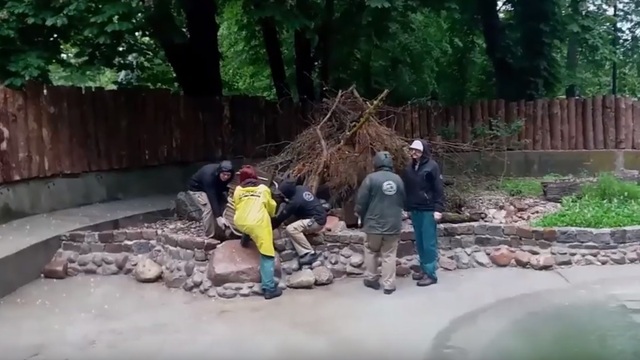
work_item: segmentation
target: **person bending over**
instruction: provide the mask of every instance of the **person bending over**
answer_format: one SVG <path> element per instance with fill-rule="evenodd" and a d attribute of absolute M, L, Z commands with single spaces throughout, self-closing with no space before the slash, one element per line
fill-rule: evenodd
<path fill-rule="evenodd" d="M 242 232 L 245 241 L 249 238 L 255 243 L 260 254 L 260 271 L 262 291 L 265 299 L 271 299 L 281 296 L 282 292 L 275 280 L 275 253 L 271 223 L 271 219 L 275 214 L 277 204 L 273 199 L 269 188 L 259 182 L 254 168 L 248 165 L 242 167 L 239 173 L 240 183 L 234 192 L 233 199 L 235 208 L 234 223 L 237 229 Z"/>
<path fill-rule="evenodd" d="M 208 164 L 199 169 L 191 178 L 188 183 L 188 190 L 195 200 L 202 211 L 202 220 L 206 237 L 213 237 L 216 232 L 216 225 L 223 230 L 227 225 L 223 213 L 227 203 L 228 186 L 234 176 L 234 171 L 231 161 L 225 160 L 218 164 Z"/>
<path fill-rule="evenodd" d="M 375 171 L 365 177 L 357 193 L 355 212 L 357 216 L 361 219 L 366 238 L 364 250 L 364 261 L 366 273 L 363 281 L 365 286 L 375 290 L 379 290 L 381 279 L 384 294 L 392 294 L 395 290 L 397 249 L 402 227 L 402 215 L 405 198 L 404 185 L 400 177 L 393 172 L 393 161 L 390 153 L 385 150 L 374 155 L 373 163 Z M 382 259 L 381 272 L 378 270 L 378 258 Z"/>
<path fill-rule="evenodd" d="M 291 239 L 295 249 L 300 259 L 300 265 L 310 265 L 316 261 L 318 256 L 304 234 L 317 233 L 323 229 L 326 224 L 327 218 L 327 212 L 319 200 L 315 197 L 307 186 L 299 185 L 292 181 L 286 181 L 281 184 L 279 189 L 283 196 L 288 201 L 281 212 L 273 219 L 273 228 L 275 229 L 292 216 L 297 220 L 285 227 Z"/>
<path fill-rule="evenodd" d="M 438 259 L 437 222 L 441 219 L 444 208 L 444 191 L 442 175 L 438 164 L 431 157 L 431 148 L 429 143 L 423 140 L 414 140 L 409 149 L 412 160 L 402 174 L 406 192 L 406 209 L 410 213 L 416 239 L 416 249 L 419 257 L 421 272 L 414 276 L 418 286 L 427 286 L 437 283 L 438 279 L 436 273 Z"/>

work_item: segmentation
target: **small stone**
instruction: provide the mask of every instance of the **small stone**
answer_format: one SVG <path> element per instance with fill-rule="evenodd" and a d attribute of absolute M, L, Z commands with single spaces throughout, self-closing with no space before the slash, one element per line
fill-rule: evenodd
<path fill-rule="evenodd" d="M 501 267 L 505 267 L 509 265 L 516 255 L 507 248 L 502 247 L 492 252 L 489 258 L 494 265 Z"/>
<path fill-rule="evenodd" d="M 597 258 L 597 260 L 600 264 L 605 265 L 608 263 L 609 263 L 609 258 L 607 256 L 603 255 L 598 255 Z"/>
<path fill-rule="evenodd" d="M 483 252 L 475 252 L 471 256 L 475 264 L 479 265 L 478 266 L 486 268 L 491 267 L 492 263 L 488 256 Z"/>
<path fill-rule="evenodd" d="M 316 261 L 311 265 L 312 270 L 313 269 L 314 269 L 318 267 L 323 266 L 323 262 L 320 260 Z"/>
<path fill-rule="evenodd" d="M 632 252 L 628 252 L 626 255 L 626 258 L 627 262 L 631 263 L 635 263 L 638 262 L 638 256 L 637 252 L 633 251 Z"/>
<path fill-rule="evenodd" d="M 217 296 L 223 299 L 230 299 L 235 298 L 238 294 L 236 290 L 221 288 L 223 287 L 217 287 L 216 292 Z"/>
<path fill-rule="evenodd" d="M 544 254 L 542 255 L 537 255 L 533 256 L 530 260 L 530 266 L 535 270 L 545 270 L 550 269 L 555 265 L 555 261 L 553 256 L 551 255 Z"/>
<path fill-rule="evenodd" d="M 76 263 L 79 257 L 79 254 L 75 252 L 73 252 L 67 257 L 67 261 L 70 263 Z"/>
<path fill-rule="evenodd" d="M 563 266 L 572 265 L 572 260 L 570 256 L 565 254 L 561 254 L 559 255 L 555 255 L 554 258 L 555 263 L 559 266 Z"/>
<path fill-rule="evenodd" d="M 134 272 L 134 276 L 137 281 L 142 282 L 154 282 L 158 280 L 162 275 L 162 267 L 150 259 L 146 259 L 136 265 Z"/>
<path fill-rule="evenodd" d="M 572 262 L 574 265 L 581 266 L 585 265 L 585 261 L 583 257 L 581 255 L 577 254 L 572 257 Z"/>
<path fill-rule="evenodd" d="M 297 258 L 286 262 L 282 262 L 282 263 L 281 267 L 283 272 L 287 274 L 292 274 L 300 269 L 300 265 L 298 260 Z"/>
<path fill-rule="evenodd" d="M 362 266 L 364 262 L 364 256 L 358 253 L 354 253 L 350 258 L 349 264 L 354 267 L 358 267 Z"/>
<path fill-rule="evenodd" d="M 293 250 L 287 250 L 280 252 L 280 258 L 282 262 L 290 261 L 298 257 L 298 254 Z"/>
<path fill-rule="evenodd" d="M 83 268 L 83 272 L 87 274 L 96 274 L 98 269 L 98 266 L 92 262 L 90 262 Z"/>
<path fill-rule="evenodd" d="M 337 265 L 340 261 L 340 256 L 337 254 L 331 254 L 328 260 L 329 260 L 329 263 L 333 265 Z"/>
<path fill-rule="evenodd" d="M 521 247 L 522 250 L 534 255 L 538 255 L 540 254 L 540 250 L 533 246 L 525 245 Z"/>
<path fill-rule="evenodd" d="M 194 252 L 194 259 L 197 261 L 207 261 L 207 255 L 205 251 L 201 249 L 196 249 Z"/>
<path fill-rule="evenodd" d="M 315 283 L 316 279 L 313 271 L 308 269 L 304 269 L 300 271 L 293 274 L 287 278 L 286 283 L 287 287 L 294 288 L 311 288 Z"/>
<path fill-rule="evenodd" d="M 585 256 L 584 257 L 584 261 L 585 265 L 601 265 L 597 258 L 591 255 L 587 255 Z"/>
<path fill-rule="evenodd" d="M 184 265 L 184 271 L 187 276 L 191 276 L 194 272 L 195 266 L 196 265 L 194 261 L 187 261 Z"/>
<path fill-rule="evenodd" d="M 188 279 L 183 283 L 182 287 L 185 291 L 189 291 L 188 292 L 192 290 L 196 287 L 192 280 L 193 279 Z"/>
<path fill-rule="evenodd" d="M 100 254 L 94 254 L 92 258 L 92 262 L 97 266 L 101 266 L 103 262 L 102 255 Z"/>
<path fill-rule="evenodd" d="M 364 274 L 364 270 L 363 269 L 354 267 L 350 265 L 347 265 L 346 270 L 347 275 L 352 276 L 359 276 Z"/>
<path fill-rule="evenodd" d="M 209 279 L 205 278 L 202 282 L 201 287 L 204 291 L 207 291 L 213 287 L 213 285 L 211 281 Z"/>
<path fill-rule="evenodd" d="M 522 251 L 517 251 L 514 256 L 515 264 L 518 266 L 522 267 L 526 267 L 529 265 L 532 254 L 528 252 Z"/>
<path fill-rule="evenodd" d="M 171 288 L 178 288 L 182 287 L 188 278 L 186 274 L 182 272 L 178 271 L 170 272 L 167 271 L 162 274 L 163 281 L 166 287 Z"/>
<path fill-rule="evenodd" d="M 613 264 L 620 265 L 626 264 L 626 257 L 622 254 L 618 252 L 613 252 L 615 253 L 610 254 L 609 258 Z"/>
<path fill-rule="evenodd" d="M 471 267 L 471 262 L 469 256 L 463 251 L 456 251 L 454 255 L 454 260 L 456 261 L 456 265 L 458 269 L 467 269 Z"/>
<path fill-rule="evenodd" d="M 115 260 L 113 256 L 106 254 L 105 253 L 102 257 L 102 260 L 104 264 L 111 265 L 115 263 Z"/>
<path fill-rule="evenodd" d="M 198 272 L 193 275 L 192 281 L 195 286 L 199 286 L 203 283 L 204 279 L 204 275 L 202 273 Z"/>
<path fill-rule="evenodd" d="M 455 261 L 447 257 L 440 257 L 438 261 L 439 267 L 443 269 L 448 271 L 452 271 L 457 269 L 457 265 Z M 410 274 L 411 270 L 408 266 L 407 266 L 408 272 L 405 276 Z"/>
<path fill-rule="evenodd" d="M 206 293 L 208 297 L 213 298 L 217 296 L 217 290 L 216 288 L 212 288 L 206 291 L 208 292 Z"/>
<path fill-rule="evenodd" d="M 82 268 L 76 263 L 69 263 L 67 267 L 67 275 L 70 276 L 76 276 L 82 273 Z"/>
<path fill-rule="evenodd" d="M 411 274 L 411 271 L 409 267 L 404 265 L 397 265 L 396 268 L 396 276 L 399 277 L 405 277 Z"/>
<path fill-rule="evenodd" d="M 238 295 L 241 297 L 249 297 L 252 293 L 252 289 L 250 288 L 243 288 L 238 291 Z"/>
<path fill-rule="evenodd" d="M 106 263 L 97 269 L 97 274 L 102 275 L 108 276 L 111 275 L 115 275 L 119 273 L 121 271 L 113 264 L 106 264 Z"/>
<path fill-rule="evenodd" d="M 351 249 L 347 248 L 343 248 L 340 252 L 340 255 L 345 258 L 349 258 L 353 255 L 353 251 Z"/>
<path fill-rule="evenodd" d="M 65 279 L 67 276 L 68 264 L 66 259 L 55 258 L 45 266 L 42 273 L 45 278 L 58 279 Z"/>
<path fill-rule="evenodd" d="M 336 278 L 340 278 L 344 277 L 347 273 L 346 270 L 346 266 L 342 264 L 339 264 L 332 266 L 329 268 L 334 276 L 334 280 Z"/>
<path fill-rule="evenodd" d="M 333 273 L 327 267 L 323 266 L 320 266 L 313 269 L 312 272 L 314 276 L 315 280 L 315 285 L 320 286 L 328 285 L 332 283 L 334 279 Z"/>
<path fill-rule="evenodd" d="M 129 259 L 129 255 L 125 253 L 120 254 L 116 255 L 115 260 L 115 264 L 118 269 L 123 270 L 125 267 Z"/>

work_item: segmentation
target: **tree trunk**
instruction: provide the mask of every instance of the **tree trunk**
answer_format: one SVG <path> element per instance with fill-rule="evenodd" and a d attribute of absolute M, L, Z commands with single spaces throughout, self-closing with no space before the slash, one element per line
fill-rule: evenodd
<path fill-rule="evenodd" d="M 218 97 L 222 96 L 222 81 L 220 65 L 221 59 L 218 43 L 218 37 L 217 6 L 215 1 L 199 0 L 183 0 L 181 4 L 185 17 L 188 36 L 178 27 L 173 16 L 170 1 L 164 0 L 157 0 L 152 3 L 152 9 L 149 14 L 148 18 L 153 35 L 162 48 L 173 70 L 179 85 L 187 96 L 198 98 Z"/>
<path fill-rule="evenodd" d="M 287 82 L 286 73 L 279 34 L 274 19 L 270 17 L 266 17 L 259 20 L 266 52 L 273 82 L 278 100 L 281 101 L 291 96 L 291 92 Z"/>
<path fill-rule="evenodd" d="M 478 9 L 481 20 L 487 55 L 491 61 L 494 72 L 496 84 L 496 97 L 510 101 L 520 100 L 521 94 L 518 88 L 518 74 L 508 55 L 505 42 L 505 32 L 498 13 L 498 0 L 478 0 Z"/>
<path fill-rule="evenodd" d="M 318 41 L 314 55 L 315 60 L 319 62 L 318 78 L 320 83 L 320 97 L 325 97 L 325 88 L 330 86 L 330 82 L 332 39 L 333 20 L 335 11 L 335 5 L 334 0 L 325 0 L 323 19 L 318 31 Z"/>
<path fill-rule="evenodd" d="M 315 89 L 313 76 L 314 68 L 314 63 L 311 51 L 312 51 L 311 41 L 307 36 L 304 29 L 297 29 L 294 34 L 295 65 L 296 79 L 296 85 L 300 104 L 312 103 L 315 99 Z"/>
<path fill-rule="evenodd" d="M 580 30 L 570 30 L 567 47 L 566 61 L 565 68 L 568 80 L 565 93 L 567 98 L 578 96 L 577 79 L 577 70 L 579 63 L 579 52 Z M 579 19 L 582 15 L 582 8 L 585 3 L 585 0 L 571 0 L 569 6 L 572 19 Z"/>

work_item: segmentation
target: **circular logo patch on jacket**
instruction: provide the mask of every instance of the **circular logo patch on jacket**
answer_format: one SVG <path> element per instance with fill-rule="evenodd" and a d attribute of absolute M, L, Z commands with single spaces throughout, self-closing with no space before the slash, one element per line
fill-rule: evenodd
<path fill-rule="evenodd" d="M 397 188 L 396 184 L 392 181 L 385 181 L 382 185 L 382 190 L 385 195 L 392 195 L 396 194 L 397 190 Z"/>
<path fill-rule="evenodd" d="M 307 201 L 312 201 L 314 199 L 314 195 L 308 191 L 303 193 L 303 198 Z"/>

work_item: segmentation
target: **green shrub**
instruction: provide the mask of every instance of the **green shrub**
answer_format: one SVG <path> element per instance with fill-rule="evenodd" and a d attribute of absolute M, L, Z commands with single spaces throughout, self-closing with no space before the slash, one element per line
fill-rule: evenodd
<path fill-rule="evenodd" d="M 508 178 L 501 181 L 498 186 L 500 190 L 504 191 L 507 195 L 511 196 L 536 197 L 542 195 L 542 189 L 541 184 L 539 179 L 529 179 L 523 178 L 519 179 L 513 178 Z"/>
<path fill-rule="evenodd" d="M 562 226 L 596 228 L 608 228 L 640 225 L 640 186 L 634 183 L 624 182 L 609 174 L 605 174 L 599 177 L 595 183 L 585 185 L 579 195 L 563 199 L 561 210 L 555 213 L 548 214 L 533 224 L 534 226 L 547 227 L 555 227 Z"/>

